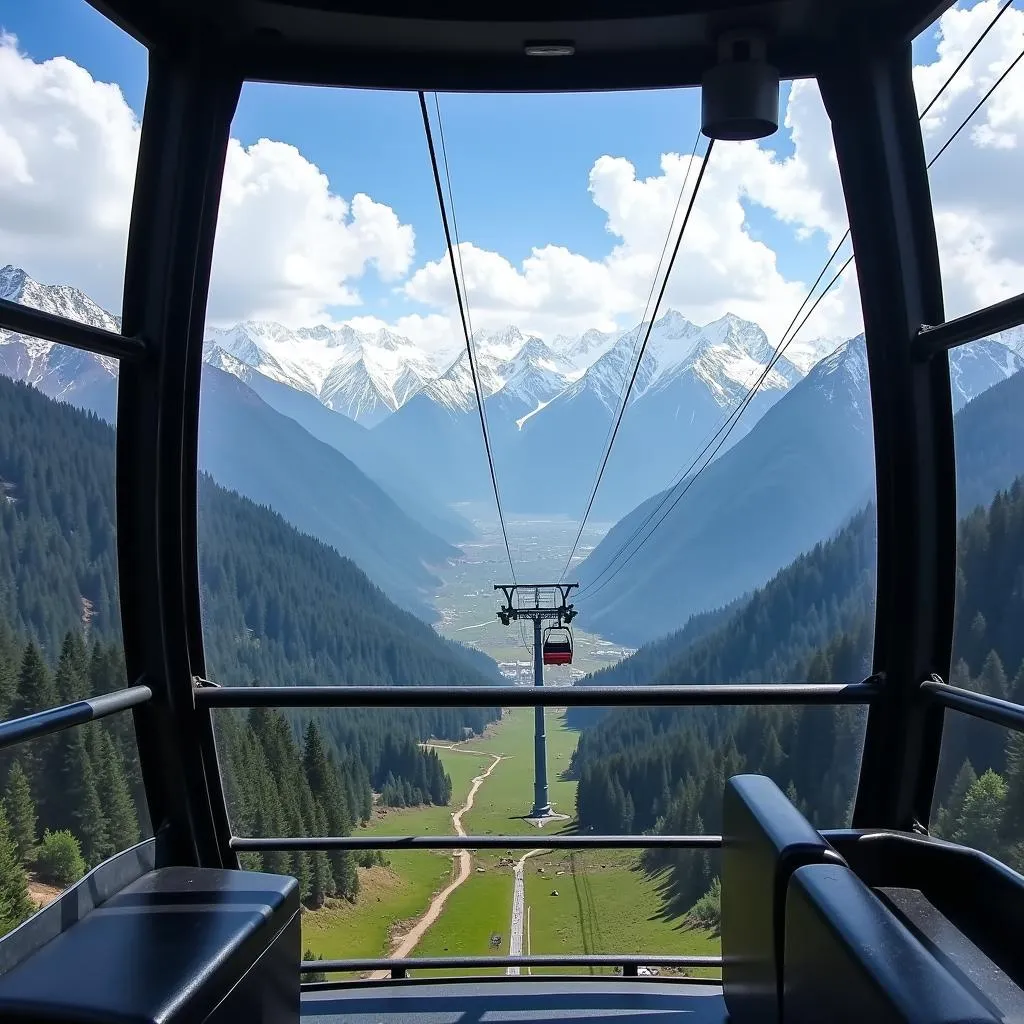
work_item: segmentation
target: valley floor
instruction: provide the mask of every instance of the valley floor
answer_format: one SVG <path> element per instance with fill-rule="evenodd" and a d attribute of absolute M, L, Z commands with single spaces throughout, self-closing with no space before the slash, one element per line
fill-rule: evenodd
<path fill-rule="evenodd" d="M 719 940 L 668 915 L 662 895 L 665 878 L 643 871 L 638 853 L 631 851 L 574 852 L 542 850 L 524 863 L 525 903 L 522 949 L 524 953 L 632 953 L 717 954 Z M 540 830 L 526 820 L 533 793 L 533 709 L 511 709 L 483 736 L 454 747 L 436 747 L 453 782 L 451 806 L 392 810 L 374 820 L 361 834 L 407 835 L 454 832 L 452 809 L 464 807 L 474 779 L 493 767 L 477 788 L 472 805 L 460 821 L 467 834 L 536 834 L 539 848 L 547 830 L 572 831 L 576 783 L 564 777 L 577 739 L 560 711 L 549 709 L 546 719 L 550 797 L 556 811 L 571 816 Z M 361 893 L 355 905 L 333 900 L 323 909 L 303 915 L 303 946 L 324 957 L 374 957 L 393 954 L 429 909 L 432 899 L 461 875 L 459 857 L 430 851 L 397 851 L 388 853 L 389 866 L 360 869 Z M 448 894 L 440 914 L 406 953 L 412 956 L 509 955 L 515 865 L 522 851 L 471 851 L 469 876 Z"/>

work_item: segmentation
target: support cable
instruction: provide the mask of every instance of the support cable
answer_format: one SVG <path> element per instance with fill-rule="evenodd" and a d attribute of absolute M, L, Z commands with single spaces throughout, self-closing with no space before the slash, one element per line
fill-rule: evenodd
<path fill-rule="evenodd" d="M 1003 4 L 987 24 L 979 36 L 964 54 L 956 66 L 943 82 L 930 100 L 918 115 L 919 121 L 924 119 L 984 40 L 1003 14 L 1012 6 L 1014 0 L 1004 0 Z M 849 239 L 850 231 L 848 226 L 836 244 L 789 325 L 781 340 L 785 340 L 785 335 L 792 327 L 842 246 Z M 670 483 L 669 487 L 673 488 L 683 472 L 682 467 Z M 748 379 L 745 389 L 749 388 L 756 374 Z M 719 424 L 721 427 L 727 420 Z"/>
<path fill-rule="evenodd" d="M 996 89 L 1024 57 L 1024 48 L 1014 59 L 994 82 L 966 117 L 961 122 L 953 133 L 933 156 L 929 160 L 926 166 L 929 170 L 941 155 L 945 152 L 948 147 L 957 137 L 991 96 Z"/>
<path fill-rule="evenodd" d="M 672 502 L 669 508 L 626 559 L 601 583 L 597 582 L 610 571 L 615 562 L 636 539 L 668 500 L 676 486 L 675 482 L 665 491 L 661 500 L 629 538 L 618 548 L 590 585 L 583 588 L 578 597 L 597 593 L 607 586 L 664 521 L 707 466 L 715 457 L 772 368 L 802 328 L 821 300 L 834 285 L 853 260 L 853 254 L 847 259 L 815 301 L 788 339 L 786 337 L 829 266 L 850 233 L 848 227 L 832 252 L 783 336 L 778 347 L 767 365 L 716 434 L 682 473 L 684 481 L 724 429 L 724 434 L 708 458 L 689 479 L 684 489 Z M 929 160 L 926 166 L 930 169 L 1024 56 L 1023 49 L 995 81 L 941 147 Z M 981 34 L 919 115 L 919 120 L 925 116 L 949 86 L 999 18 L 1012 5 L 1012 0 L 1007 0 L 990 21 Z"/>
<path fill-rule="evenodd" d="M 697 130 L 682 184 L 679 191 L 673 212 L 666 230 L 662 248 L 652 277 L 651 286 L 643 308 L 643 312 L 637 324 L 627 367 L 633 364 L 642 332 L 646 325 L 650 308 L 668 249 L 693 167 L 701 136 L 701 130 Z M 624 373 L 616 408 L 622 408 L 626 397 L 627 377 Z M 607 446 L 612 433 L 614 422 L 614 418 L 609 424 L 602 447 Z M 562 577 L 564 580 L 565 570 L 563 570 Z"/>
<path fill-rule="evenodd" d="M 452 238 L 430 120 L 424 92 L 420 90 L 418 95 L 442 222 L 453 278 L 461 323 L 463 330 L 493 491 L 505 549 L 513 580 L 515 575 L 506 526 L 497 483 L 482 394 L 477 372 L 474 349 L 467 311 L 468 299 L 464 300 L 463 293 L 465 281 L 464 276 L 460 287 L 461 252 L 456 256 Z M 445 154 L 445 172 L 450 186 L 447 159 Z M 452 196 L 453 216 L 454 220 L 454 201 Z"/>
<path fill-rule="evenodd" d="M 645 526 L 664 505 L 675 488 L 671 488 L 665 492 L 660 503 L 633 534 L 618 550 L 585 593 L 596 594 L 611 582 L 661 525 L 715 457 L 728 438 L 743 413 L 752 401 L 764 380 L 820 303 L 853 261 L 854 255 L 850 255 L 817 297 L 787 341 L 779 346 L 751 389 L 746 394 L 734 411 L 727 429 L 721 430 L 712 439 L 690 464 L 683 478 L 685 485 L 672 501 L 667 510 L 635 548 L 603 582 L 596 586 L 597 580 L 608 571 L 615 560 L 639 535 Z M 714 450 L 692 476 L 688 475 L 714 444 Z"/>
<path fill-rule="evenodd" d="M 919 114 L 919 121 L 924 119 L 952 81 L 958 74 L 1008 8 L 1012 6 L 1013 0 L 1005 0 L 1005 1 L 973 44 L 966 52 L 931 100 Z"/>
<path fill-rule="evenodd" d="M 595 500 L 597 492 L 605 470 L 640 366 L 677 256 L 698 194 L 702 183 L 715 140 L 711 139 L 704 153 L 695 184 L 656 300 L 649 319 L 639 353 L 634 363 L 633 370 L 609 440 L 583 517 L 567 561 L 560 578 L 564 577 L 570 566 Z"/>
<path fill-rule="evenodd" d="M 694 467 L 713 444 L 721 431 L 727 428 L 732 420 L 737 417 L 739 408 L 744 408 L 765 378 L 763 368 L 750 376 L 744 386 L 744 395 L 739 401 L 704 440 L 704 446 L 698 456 L 687 465 L 681 466 L 673 477 L 665 491 L 661 501 L 647 516 L 630 538 L 617 550 L 612 560 L 618 557 L 621 552 L 658 512 L 677 485 Z M 802 302 L 781 337 L 780 344 L 770 358 L 768 370 L 772 369 L 787 345 L 786 337 L 793 328 L 849 234 L 848 228 L 834 248 Z M 595 578 L 595 582 L 607 571 L 607 567 Z M 593 584 L 580 592 L 585 593 L 592 588 Z M 826 290 L 832 286 L 833 282 L 826 286 Z"/>

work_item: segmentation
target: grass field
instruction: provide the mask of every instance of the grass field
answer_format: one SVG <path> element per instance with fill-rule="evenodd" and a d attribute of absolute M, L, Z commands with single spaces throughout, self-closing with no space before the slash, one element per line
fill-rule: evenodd
<path fill-rule="evenodd" d="M 571 822 L 554 822 L 541 831 L 523 818 L 532 808 L 534 761 L 534 712 L 531 707 L 506 710 L 502 722 L 485 737 L 471 741 L 467 746 L 504 756 L 478 794 L 473 809 L 463 820 L 468 832 L 476 834 L 537 834 L 564 829 Z M 549 796 L 556 812 L 574 816 L 576 783 L 563 778 L 578 740 L 578 732 L 567 728 L 564 711 L 548 708 L 546 712 Z"/>
<path fill-rule="evenodd" d="M 432 895 L 451 880 L 452 854 L 432 851 L 388 851 L 388 867 L 359 869 L 361 892 L 355 905 L 342 900 L 331 900 L 322 910 L 302 913 L 302 945 L 325 958 L 360 957 L 378 957 L 389 953 L 391 935 L 398 925 L 413 920 L 425 910 Z M 438 752 L 452 780 L 452 806 L 391 809 L 375 817 L 368 826 L 357 830 L 356 835 L 448 834 L 452 831 L 451 812 L 464 803 L 473 777 L 481 773 L 491 761 L 489 757 L 439 748 Z"/>
<path fill-rule="evenodd" d="M 415 918 L 423 911 L 432 893 L 446 884 L 451 877 L 451 858 L 430 852 L 402 851 L 391 853 L 389 866 L 359 869 L 361 890 L 355 905 L 343 900 L 331 900 L 319 911 L 304 911 L 302 915 L 302 947 L 326 958 L 372 958 L 388 954 L 390 932 L 398 924 Z"/>
<path fill-rule="evenodd" d="M 550 851 L 528 860 L 525 873 L 529 927 L 523 949 L 535 953 L 659 953 L 708 955 L 720 952 L 718 938 L 665 917 L 661 892 L 665 877 L 649 875 L 640 868 L 640 854 L 633 851 Z M 452 806 L 392 810 L 376 818 L 361 834 L 451 834 L 451 811 L 464 803 L 473 778 L 488 766 L 491 753 L 504 756 L 477 792 L 473 808 L 462 821 L 470 834 L 535 834 L 541 847 L 544 835 L 571 829 L 574 821 L 555 822 L 541 831 L 524 819 L 533 797 L 533 709 L 512 709 L 482 737 L 475 737 L 458 750 L 437 749 L 453 782 Z M 393 851 L 387 868 L 360 869 L 363 890 L 355 907 L 339 901 L 303 917 L 303 945 L 326 957 L 387 955 L 395 927 L 415 919 L 451 877 L 452 856 L 435 852 Z M 413 956 L 500 955 L 508 954 L 513 880 L 511 867 L 498 865 L 499 859 L 521 855 L 500 850 L 474 853 L 471 877 L 450 896 L 440 917 L 424 936 Z M 577 733 L 566 726 L 564 713 L 550 708 L 546 716 L 550 797 L 556 811 L 574 816 L 576 783 L 563 777 L 577 741 Z M 491 935 L 501 935 L 500 946 L 490 947 Z M 692 974 L 717 974 L 695 969 Z"/>
<path fill-rule="evenodd" d="M 524 939 L 524 950 L 536 954 L 603 953 L 693 955 L 714 955 L 720 953 L 720 941 L 706 932 L 688 928 L 678 919 L 665 919 L 661 891 L 665 877 L 647 874 L 640 866 L 640 855 L 633 851 L 583 851 L 554 851 L 532 857 L 526 864 L 525 890 L 529 927 Z M 704 970 L 693 970 L 692 975 L 718 974 Z"/>
<path fill-rule="evenodd" d="M 451 895 L 440 918 L 427 933 L 415 951 L 413 956 L 508 956 L 513 883 L 511 871 L 488 870 L 481 874 L 474 872 L 466 882 Z M 491 947 L 491 935 L 499 935 L 501 939 L 499 946 Z M 462 972 L 424 972 L 435 975 L 463 973 Z M 492 971 L 472 973 L 504 973 L 504 968 Z"/>

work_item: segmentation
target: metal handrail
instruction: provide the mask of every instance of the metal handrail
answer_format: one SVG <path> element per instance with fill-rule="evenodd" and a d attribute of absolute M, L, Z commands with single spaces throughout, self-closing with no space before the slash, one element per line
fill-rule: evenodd
<path fill-rule="evenodd" d="M 140 360 L 147 355 L 147 345 L 141 339 L 120 334 L 0 298 L 0 328 L 28 336 L 62 344 L 121 360 Z"/>
<path fill-rule="evenodd" d="M 355 707 L 592 707 L 636 706 L 765 705 L 825 705 L 870 703 L 881 691 L 881 681 L 876 676 L 859 683 L 745 684 L 691 684 L 647 686 L 562 686 L 558 687 L 498 686 L 211 686 L 201 679 L 193 691 L 196 706 L 209 708 L 296 707 L 308 708 Z"/>
<path fill-rule="evenodd" d="M 135 707 L 152 699 L 152 690 L 144 684 L 130 687 L 6 721 L 0 722 L 0 749 L 42 736 L 101 719 L 113 714 Z"/>
<path fill-rule="evenodd" d="M 921 683 L 921 690 L 944 707 L 1017 731 L 1024 731 L 1024 706 L 985 694 L 953 686 L 942 681 L 937 676 Z"/>
<path fill-rule="evenodd" d="M 338 850 L 380 850 L 403 849 L 440 850 L 493 849 L 713 849 L 722 847 L 721 835 L 578 835 L 521 836 L 502 835 L 474 836 L 445 835 L 441 836 L 410 835 L 361 837 L 343 836 L 314 837 L 308 836 L 286 837 L 232 837 L 229 845 L 237 852 L 288 852 Z"/>
<path fill-rule="evenodd" d="M 1024 292 L 974 312 L 934 326 L 921 326 L 914 343 L 914 355 L 920 360 L 925 360 L 937 354 L 968 343 L 988 337 L 993 334 L 1024 324 Z"/>
<path fill-rule="evenodd" d="M 681 968 L 722 968 L 722 956 L 621 955 L 617 954 L 564 955 L 544 955 L 399 958 L 343 959 L 304 961 L 300 964 L 300 973 L 360 973 L 387 970 L 393 979 L 405 978 L 409 970 L 491 969 L 512 967 L 527 968 L 556 967 L 610 967 L 621 968 L 625 977 L 638 977 L 638 968 L 642 966 L 657 966 Z"/>

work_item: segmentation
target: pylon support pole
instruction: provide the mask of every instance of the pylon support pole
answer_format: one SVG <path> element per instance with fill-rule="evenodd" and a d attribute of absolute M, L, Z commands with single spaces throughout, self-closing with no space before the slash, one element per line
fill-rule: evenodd
<path fill-rule="evenodd" d="M 495 585 L 495 590 L 504 593 L 505 603 L 498 613 L 499 619 L 507 626 L 514 620 L 529 619 L 533 622 L 534 642 L 534 687 L 544 687 L 543 636 L 543 625 L 547 621 L 568 625 L 576 615 L 575 610 L 569 599 L 572 590 L 577 588 L 578 584 L 560 584 L 521 584 Z M 535 771 L 533 806 L 530 814 L 531 818 L 545 818 L 553 813 L 549 798 L 547 775 L 545 710 L 543 705 L 535 707 L 535 740 L 534 749 Z"/>
<path fill-rule="evenodd" d="M 535 709 L 535 775 L 533 817 L 545 817 L 551 814 L 551 808 L 548 793 L 546 751 L 545 708 L 539 704 Z M 534 687 L 542 687 L 544 683 L 544 671 L 542 645 L 542 625 L 540 617 L 533 619 L 534 631 Z"/>

